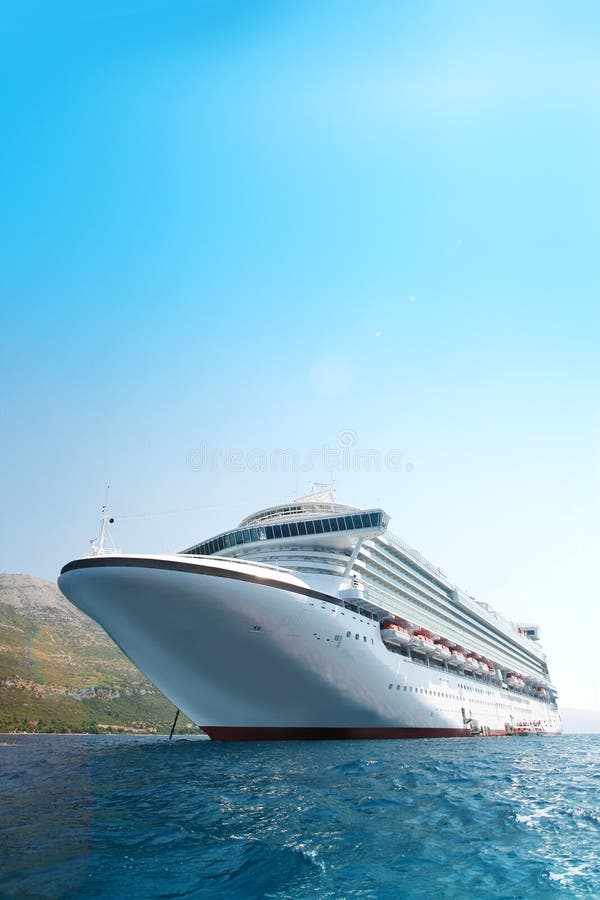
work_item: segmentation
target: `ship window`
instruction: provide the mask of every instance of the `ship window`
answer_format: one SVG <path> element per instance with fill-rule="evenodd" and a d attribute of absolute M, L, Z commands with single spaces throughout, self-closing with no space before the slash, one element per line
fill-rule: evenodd
<path fill-rule="evenodd" d="M 350 632 L 352 631 L 347 631 L 346 636 L 348 638 L 350 638 L 352 633 Z"/>
<path fill-rule="evenodd" d="M 353 523 L 353 527 L 357 528 L 361 528 L 362 526 L 361 516 L 359 515 L 354 515 L 352 518 Z"/>
<path fill-rule="evenodd" d="M 363 636 L 363 639 L 364 643 L 367 643 L 367 637 L 365 636 Z"/>
<path fill-rule="evenodd" d="M 322 528 L 324 533 L 329 533 L 331 529 L 330 528 L 330 520 L 328 519 L 323 519 L 322 521 L 321 519 Z"/>
<path fill-rule="evenodd" d="M 323 533 L 323 521 L 318 519 L 314 521 L 315 534 L 319 534 Z"/>
<path fill-rule="evenodd" d="M 352 518 L 351 516 L 344 516 L 343 519 L 344 529 L 353 529 Z"/>
<path fill-rule="evenodd" d="M 398 691 L 401 689 L 401 685 L 397 685 L 396 688 L 397 692 Z"/>
<path fill-rule="evenodd" d="M 390 691 L 393 687 L 393 685 L 391 682 L 388 686 L 388 688 Z"/>
<path fill-rule="evenodd" d="M 298 534 L 301 535 L 307 535 L 306 524 L 305 522 L 298 522 L 297 524 L 298 530 Z"/>
<path fill-rule="evenodd" d="M 358 633 L 355 635 L 355 639 L 358 640 L 360 639 L 360 635 Z"/>
<path fill-rule="evenodd" d="M 329 520 L 330 526 L 330 530 L 333 531 L 338 531 L 339 529 L 339 524 L 337 519 L 333 518 Z"/>
<path fill-rule="evenodd" d="M 313 534 L 315 533 L 314 528 L 314 523 L 311 521 L 309 521 L 305 523 L 306 531 L 307 534 Z"/>
<path fill-rule="evenodd" d="M 298 527 L 297 523 L 290 523 L 289 527 L 290 533 L 290 535 L 295 536 L 299 535 L 298 534 Z"/>

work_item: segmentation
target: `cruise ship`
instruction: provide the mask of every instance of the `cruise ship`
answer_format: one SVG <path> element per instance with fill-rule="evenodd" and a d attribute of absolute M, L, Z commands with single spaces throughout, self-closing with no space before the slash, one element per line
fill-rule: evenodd
<path fill-rule="evenodd" d="M 389 516 L 380 508 L 361 509 L 338 503 L 332 490 L 318 490 L 296 500 L 248 515 L 238 526 L 172 555 L 129 555 L 104 549 L 103 531 L 95 555 L 74 560 L 63 567 L 58 586 L 69 600 L 99 623 L 140 670 L 195 723 L 214 740 L 264 740 L 445 737 L 559 733 L 562 729 L 555 694 L 536 625 L 512 623 L 450 582 L 444 572 L 387 530 Z"/>

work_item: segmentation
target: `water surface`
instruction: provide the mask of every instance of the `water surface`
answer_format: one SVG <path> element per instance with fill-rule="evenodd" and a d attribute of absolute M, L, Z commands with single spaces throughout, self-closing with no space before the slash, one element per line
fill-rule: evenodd
<path fill-rule="evenodd" d="M 294 898 L 450 898 L 523 898 L 600 897 L 600 736 L 582 736 L 431 740 L 219 744 L 206 741 L 139 737 L 30 735 L 1 737 L 0 754 L 0 891 L 1 897 Z"/>

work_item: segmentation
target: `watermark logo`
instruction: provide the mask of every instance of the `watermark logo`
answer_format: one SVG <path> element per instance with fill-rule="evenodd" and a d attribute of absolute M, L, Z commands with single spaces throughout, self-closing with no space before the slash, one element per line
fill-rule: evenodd
<path fill-rule="evenodd" d="M 220 470 L 231 473 L 255 472 L 275 472 L 308 473 L 318 470 L 324 470 L 329 473 L 338 472 L 378 472 L 409 473 L 414 470 L 414 464 L 405 460 L 404 451 L 395 448 L 384 450 L 360 447 L 357 431 L 346 427 L 339 430 L 334 445 L 325 444 L 303 451 L 292 448 L 277 448 L 272 450 L 256 447 L 246 450 L 238 448 L 221 449 L 212 447 L 204 441 L 188 453 L 186 460 L 188 466 L 195 471 L 215 472 Z"/>

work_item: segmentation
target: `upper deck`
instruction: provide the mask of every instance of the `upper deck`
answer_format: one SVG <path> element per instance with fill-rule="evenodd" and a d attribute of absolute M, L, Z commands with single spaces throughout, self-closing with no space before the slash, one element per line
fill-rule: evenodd
<path fill-rule="evenodd" d="M 363 509 L 337 503 L 330 491 L 301 497 L 289 503 L 266 508 L 244 518 L 237 527 L 189 547 L 184 554 L 253 559 L 300 575 L 317 588 L 339 599 L 345 597 L 351 585 L 361 599 L 359 604 L 374 617 L 400 616 L 449 640 L 496 659 L 508 668 L 515 667 L 541 675 L 547 672 L 544 653 L 538 642 L 523 634 L 519 628 L 490 607 L 470 596 L 451 583 L 446 574 L 417 551 L 388 531 L 389 516 L 381 508 Z"/>

